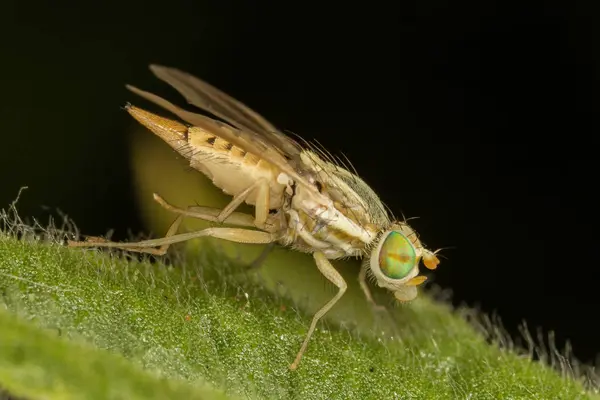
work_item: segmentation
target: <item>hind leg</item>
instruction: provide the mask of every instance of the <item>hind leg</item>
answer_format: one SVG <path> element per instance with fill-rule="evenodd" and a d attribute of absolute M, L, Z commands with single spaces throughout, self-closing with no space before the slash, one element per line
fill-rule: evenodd
<path fill-rule="evenodd" d="M 70 241 L 68 243 L 69 247 L 107 247 L 118 248 L 130 251 L 150 254 L 160 256 L 165 254 L 172 243 L 170 241 L 176 234 L 184 217 L 196 218 L 214 222 L 222 222 L 235 225 L 249 227 L 255 227 L 255 218 L 248 214 L 236 212 L 229 212 L 222 221 L 219 220 L 223 210 L 215 208 L 199 206 L 189 206 L 186 210 L 173 206 L 168 203 L 158 195 L 154 193 L 154 199 L 164 208 L 179 215 L 169 228 L 163 239 L 165 239 L 164 243 L 157 244 L 156 248 L 146 247 L 134 246 L 135 243 L 120 243 L 107 241 L 101 238 L 88 238 L 88 240 L 82 242 Z M 147 241 L 137 243 L 146 243 Z"/>
<path fill-rule="evenodd" d="M 260 231 L 237 228 L 215 227 L 208 228 L 198 231 L 179 234 L 175 234 L 184 216 L 179 216 L 171 226 L 164 238 L 146 240 L 137 242 L 119 242 L 101 241 L 69 242 L 69 247 L 98 247 L 115 248 L 124 250 L 157 255 L 164 255 L 171 244 L 178 243 L 201 237 L 212 237 L 240 243 L 257 244 L 266 244 L 276 241 L 278 238 L 276 234 Z"/>

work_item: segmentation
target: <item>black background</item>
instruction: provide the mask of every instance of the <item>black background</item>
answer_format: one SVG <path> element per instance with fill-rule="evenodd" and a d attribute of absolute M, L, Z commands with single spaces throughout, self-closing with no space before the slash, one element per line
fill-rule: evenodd
<path fill-rule="evenodd" d="M 144 229 L 134 201 L 126 132 L 132 122 L 120 106 L 135 99 L 122 86 L 128 82 L 176 100 L 177 96 L 148 72 L 148 63 L 160 63 L 192 72 L 243 101 L 281 127 L 319 141 L 334 153 L 345 152 L 364 178 L 396 213 L 421 217 L 411 223 L 430 248 L 452 246 L 435 275 L 435 283 L 453 290 L 455 304 L 479 305 L 487 312 L 497 311 L 511 332 L 525 318 L 530 326 L 556 331 L 559 347 L 570 338 L 577 357 L 590 363 L 600 350 L 598 319 L 599 294 L 597 163 L 598 73 L 597 12 L 585 2 L 500 4 L 489 1 L 439 1 L 332 3 L 139 1 L 63 4 L 37 1 L 22 3 L 3 2 L 1 16 L 0 204 L 9 204 L 23 184 L 31 187 L 20 203 L 21 214 L 40 217 L 57 207 L 74 218 L 82 232 L 99 235 L 114 227 L 117 239 Z"/>

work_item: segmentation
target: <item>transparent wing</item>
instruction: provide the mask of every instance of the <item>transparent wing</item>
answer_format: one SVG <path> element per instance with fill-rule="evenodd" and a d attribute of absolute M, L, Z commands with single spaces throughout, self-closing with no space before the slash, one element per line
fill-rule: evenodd
<path fill-rule="evenodd" d="M 241 130 L 256 134 L 255 139 L 258 138 L 279 149 L 288 158 L 297 158 L 299 153 L 302 149 L 296 142 L 282 133 L 273 125 L 262 116 L 239 101 L 204 81 L 192 75 L 177 69 L 158 65 L 151 65 L 150 70 L 160 79 L 172 86 L 191 104 L 218 117 Z"/>

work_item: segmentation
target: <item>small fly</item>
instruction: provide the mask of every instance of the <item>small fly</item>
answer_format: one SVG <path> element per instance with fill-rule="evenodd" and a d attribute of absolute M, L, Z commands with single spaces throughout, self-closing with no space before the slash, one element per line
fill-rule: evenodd
<path fill-rule="evenodd" d="M 312 255 L 319 271 L 338 288 L 338 293 L 315 314 L 304 340 L 290 369 L 297 368 L 318 322 L 346 292 L 347 284 L 329 260 L 351 257 L 364 258 L 359 275 L 360 285 L 368 301 L 376 306 L 367 283 L 368 276 L 380 286 L 391 290 L 398 301 L 405 302 L 417 297 L 417 287 L 427 279 L 419 273 L 420 260 L 427 269 L 435 269 L 440 262 L 435 253 L 425 248 L 412 228 L 403 220 L 395 220 L 373 190 L 359 177 L 322 149 L 305 141 L 299 143 L 284 134 L 256 112 L 209 84 L 185 72 L 164 66 L 153 65 L 149 67 L 157 77 L 173 87 L 193 105 L 215 117 L 210 117 L 185 110 L 156 95 L 128 85 L 129 90 L 173 113 L 186 123 L 165 118 L 128 104 L 125 108 L 130 115 L 164 141 L 189 161 L 191 167 L 205 174 L 218 187 L 233 198 L 223 209 L 199 206 L 183 208 L 172 205 L 155 193 L 154 198 L 162 207 L 178 215 L 163 238 L 127 243 L 92 240 L 68 243 L 74 247 L 109 247 L 163 256 L 171 244 L 208 236 L 240 243 L 269 244 L 277 243 Z M 176 233 L 184 217 L 195 218 L 233 226 L 217 226 L 193 232 Z M 243 203 L 253 205 L 256 211 L 252 215 L 235 211 Z"/>

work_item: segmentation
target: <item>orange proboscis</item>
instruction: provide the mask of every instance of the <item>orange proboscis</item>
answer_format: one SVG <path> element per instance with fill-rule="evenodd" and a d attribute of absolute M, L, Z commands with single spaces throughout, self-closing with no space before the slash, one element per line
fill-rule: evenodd
<path fill-rule="evenodd" d="M 405 283 L 405 285 L 410 286 L 417 286 L 423 283 L 427 280 L 427 277 L 422 275 L 421 276 L 417 276 L 411 279 Z"/>

